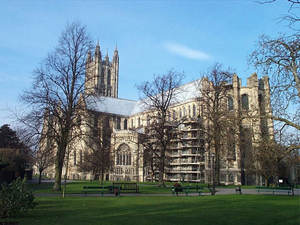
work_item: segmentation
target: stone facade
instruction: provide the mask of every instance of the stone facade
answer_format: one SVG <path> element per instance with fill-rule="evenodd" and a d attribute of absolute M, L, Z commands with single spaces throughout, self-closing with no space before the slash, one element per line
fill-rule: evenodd
<path fill-rule="evenodd" d="M 119 62 L 119 58 L 117 48 L 114 52 L 113 59 L 110 63 L 108 56 L 102 61 L 100 48 L 98 43 L 93 58 L 89 52 L 86 67 L 86 93 L 92 96 L 94 101 L 84 100 L 86 110 L 106 117 L 106 126 L 110 129 L 109 140 L 109 145 L 114 166 L 105 174 L 105 178 L 111 180 L 142 181 L 148 181 L 156 178 L 157 172 L 150 170 L 146 165 L 143 157 L 144 151 L 141 140 L 147 124 L 149 113 L 154 113 L 144 108 L 141 101 L 134 101 L 118 98 Z M 226 184 L 260 184 L 262 179 L 254 174 L 249 174 L 244 165 L 245 157 L 250 154 L 256 142 L 264 135 L 273 135 L 273 125 L 271 120 L 264 120 L 256 119 L 258 115 L 271 113 L 270 102 L 270 91 L 268 77 L 258 78 L 255 73 L 248 78 L 246 86 L 242 86 L 241 80 L 237 75 L 233 75 L 232 82 L 228 86 L 227 107 L 239 119 L 235 128 L 234 143 L 233 149 L 224 149 L 221 156 L 220 181 Z M 166 181 L 180 181 L 208 183 L 212 181 L 212 157 L 213 147 L 208 148 L 203 136 L 199 133 L 200 129 L 199 118 L 203 118 L 203 106 L 199 90 L 199 80 L 181 86 L 183 91 L 179 101 L 172 105 L 168 116 L 185 117 L 185 121 L 178 129 L 179 138 L 173 141 L 167 153 L 169 160 L 164 177 Z M 89 151 L 88 146 L 79 140 L 70 156 L 71 165 L 68 172 L 70 179 L 93 179 L 95 175 L 79 172 L 75 166 L 83 160 L 83 151 Z M 247 144 L 242 143 L 242 134 L 247 137 Z M 87 130 L 83 124 L 80 129 Z M 88 113 L 89 117 L 93 117 L 93 113 Z M 99 129 L 103 126 L 100 122 Z M 203 120 L 202 124 L 208 124 Z M 51 169 L 46 172 L 50 174 Z"/>

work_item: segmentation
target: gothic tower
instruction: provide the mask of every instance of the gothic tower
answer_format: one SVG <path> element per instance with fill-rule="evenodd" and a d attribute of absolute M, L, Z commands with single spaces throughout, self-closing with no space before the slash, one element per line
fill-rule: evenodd
<path fill-rule="evenodd" d="M 114 52 L 113 58 L 111 62 L 109 61 L 108 52 L 107 53 L 104 60 L 102 60 L 102 55 L 100 49 L 99 40 L 95 49 L 94 58 L 90 50 L 87 57 L 86 66 L 85 89 L 85 94 L 90 95 L 94 94 L 97 95 L 118 98 L 118 90 L 119 68 L 119 57 L 117 47 Z"/>

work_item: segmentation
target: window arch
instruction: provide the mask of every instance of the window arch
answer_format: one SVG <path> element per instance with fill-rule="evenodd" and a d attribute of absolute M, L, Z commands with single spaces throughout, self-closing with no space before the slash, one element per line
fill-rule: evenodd
<path fill-rule="evenodd" d="M 228 98 L 228 108 L 229 110 L 233 110 L 234 109 L 233 100 L 233 99 L 230 95 Z"/>
<path fill-rule="evenodd" d="M 103 67 L 101 74 L 101 78 L 100 83 L 103 84 L 104 84 L 104 77 L 105 71 Z"/>
<path fill-rule="evenodd" d="M 74 161 L 73 165 L 75 166 L 77 161 L 76 156 L 76 151 L 75 150 L 73 151 L 74 157 Z"/>
<path fill-rule="evenodd" d="M 196 107 L 197 106 L 193 105 L 193 118 L 197 117 L 196 116 Z"/>
<path fill-rule="evenodd" d="M 188 116 L 190 119 L 191 115 L 191 108 L 189 104 L 188 109 Z"/>
<path fill-rule="evenodd" d="M 247 94 L 243 94 L 242 97 L 242 109 L 245 110 L 249 110 L 249 102 L 248 95 Z"/>
<path fill-rule="evenodd" d="M 119 116 L 117 119 L 117 129 L 121 129 L 121 118 Z"/>
<path fill-rule="evenodd" d="M 140 117 L 138 117 L 138 128 L 140 125 Z"/>
<path fill-rule="evenodd" d="M 107 83 L 107 85 L 111 85 L 111 72 L 112 71 L 108 70 Z"/>
<path fill-rule="evenodd" d="M 182 117 L 182 109 L 180 107 L 180 115 L 179 115 L 181 119 Z"/>
<path fill-rule="evenodd" d="M 124 122 L 124 130 L 127 130 L 127 119 L 125 119 Z"/>
<path fill-rule="evenodd" d="M 121 144 L 118 148 L 116 156 L 116 165 L 131 165 L 132 163 L 132 157 L 130 148 L 127 144 L 123 143 L 124 144 Z"/>

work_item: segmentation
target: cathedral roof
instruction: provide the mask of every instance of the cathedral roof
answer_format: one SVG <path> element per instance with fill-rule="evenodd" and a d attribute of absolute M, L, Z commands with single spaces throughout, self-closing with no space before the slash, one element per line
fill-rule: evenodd
<path fill-rule="evenodd" d="M 134 101 L 125 99 L 115 98 L 100 96 L 89 96 L 86 100 L 86 104 L 88 109 L 100 112 L 113 114 L 126 116 L 130 116 L 134 108 L 138 101 Z"/>
<path fill-rule="evenodd" d="M 101 96 L 91 96 L 86 99 L 86 104 L 88 109 L 100 112 L 112 114 L 125 116 L 129 116 L 137 114 L 147 110 L 147 107 L 144 102 L 148 100 L 144 100 L 136 101 L 118 98 L 114 98 Z M 199 87 L 199 80 L 198 80 L 185 84 L 179 87 L 175 90 L 174 95 L 175 96 L 172 100 L 171 104 L 181 104 L 189 101 L 190 100 L 194 100 L 195 98 L 200 96 Z"/>

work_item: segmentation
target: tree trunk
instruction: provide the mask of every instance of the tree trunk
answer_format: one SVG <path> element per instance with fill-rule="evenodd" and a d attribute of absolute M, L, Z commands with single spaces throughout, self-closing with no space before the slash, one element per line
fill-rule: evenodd
<path fill-rule="evenodd" d="M 42 171 L 44 170 L 39 170 L 39 179 L 38 184 L 41 184 L 42 175 Z"/>
<path fill-rule="evenodd" d="M 55 162 L 55 183 L 52 190 L 55 191 L 61 191 L 61 184 L 62 170 L 64 162 L 66 149 L 66 146 L 58 146 L 57 155 Z"/>
<path fill-rule="evenodd" d="M 100 185 L 103 185 L 103 170 L 101 170 L 99 175 L 99 179 Z"/>
<path fill-rule="evenodd" d="M 158 187 L 162 187 L 166 186 L 164 184 L 164 174 L 165 158 L 165 151 L 162 151 L 161 156 L 159 168 L 158 183 L 157 187 L 158 185 Z"/>

